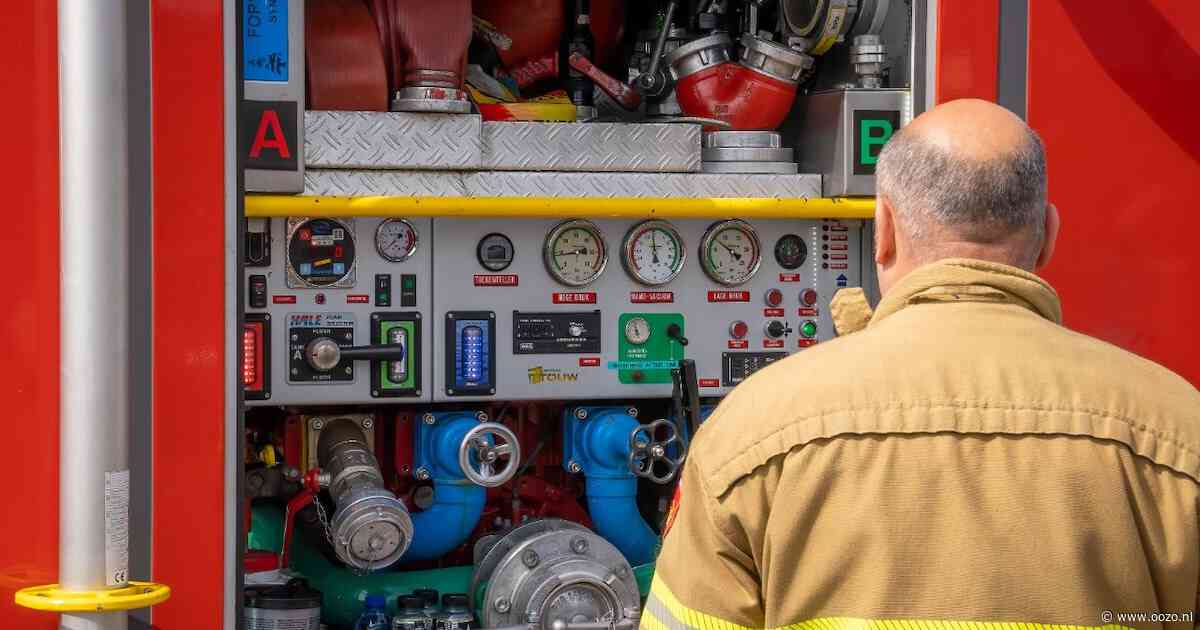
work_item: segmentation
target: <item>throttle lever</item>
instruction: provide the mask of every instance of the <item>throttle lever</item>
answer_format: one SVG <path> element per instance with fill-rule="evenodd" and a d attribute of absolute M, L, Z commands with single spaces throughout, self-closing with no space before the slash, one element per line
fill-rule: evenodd
<path fill-rule="evenodd" d="M 327 372 L 335 368 L 343 359 L 362 360 L 402 361 L 406 359 L 407 347 L 403 344 L 389 344 L 341 347 L 335 340 L 328 337 L 320 337 L 308 343 L 305 350 L 305 358 L 310 367 L 319 372 Z"/>
<path fill-rule="evenodd" d="M 406 344 L 382 344 L 378 345 L 341 347 L 341 357 L 356 360 L 370 360 L 403 361 L 406 356 Z"/>
<path fill-rule="evenodd" d="M 577 52 L 572 52 L 567 60 L 571 67 L 588 77 L 624 109 L 631 110 L 637 110 L 641 104 L 642 100 L 641 94 L 628 85 L 616 79 L 596 66 L 588 59 Z"/>

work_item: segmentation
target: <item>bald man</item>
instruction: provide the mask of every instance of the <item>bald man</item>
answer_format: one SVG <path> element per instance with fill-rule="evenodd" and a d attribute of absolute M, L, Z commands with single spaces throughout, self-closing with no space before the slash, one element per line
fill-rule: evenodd
<path fill-rule="evenodd" d="M 1060 302 L 1053 288 L 1033 273 L 1050 260 L 1059 226 L 1058 212 L 1047 201 L 1045 156 L 1040 140 L 1018 117 L 985 101 L 955 101 L 926 112 L 894 136 L 879 156 L 875 256 L 883 299 L 871 314 L 860 292 L 838 295 L 833 310 L 841 336 L 761 370 L 731 393 L 695 435 L 642 620 L 642 630 L 935 628 L 996 630 L 1114 624 L 1135 627 L 1192 627 L 1200 577 L 1200 394 L 1180 377 L 1147 360 L 1062 327 Z M 1101 219 L 1102 207 L 1079 211 Z M 1143 622 L 1122 615 L 1146 614 Z"/>

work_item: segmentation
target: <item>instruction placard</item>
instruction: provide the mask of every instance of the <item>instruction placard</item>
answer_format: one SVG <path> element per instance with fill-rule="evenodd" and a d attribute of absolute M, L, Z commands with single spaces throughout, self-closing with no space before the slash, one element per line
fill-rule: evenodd
<path fill-rule="evenodd" d="M 105 473 L 104 505 L 105 509 L 105 564 L 106 585 L 111 586 L 123 586 L 128 582 L 129 540 L 130 470 L 125 470 Z"/>

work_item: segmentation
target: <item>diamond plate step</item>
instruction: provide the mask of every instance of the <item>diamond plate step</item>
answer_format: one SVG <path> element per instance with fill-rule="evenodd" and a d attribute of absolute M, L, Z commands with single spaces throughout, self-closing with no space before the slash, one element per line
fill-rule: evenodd
<path fill-rule="evenodd" d="M 308 168 L 429 170 L 477 170 L 482 168 L 481 118 L 477 115 L 424 114 L 393 112 L 307 111 L 305 115 L 305 161 Z"/>
<path fill-rule="evenodd" d="M 486 122 L 482 125 L 484 170 L 536 171 L 661 172 L 691 173 L 700 171 L 701 126 L 692 124 L 634 123 L 578 123 Z"/>

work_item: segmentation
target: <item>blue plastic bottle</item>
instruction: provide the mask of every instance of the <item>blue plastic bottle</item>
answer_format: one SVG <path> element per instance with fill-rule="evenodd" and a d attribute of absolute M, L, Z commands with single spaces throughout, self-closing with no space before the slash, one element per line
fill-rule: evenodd
<path fill-rule="evenodd" d="M 390 630 L 390 621 L 386 613 L 386 598 L 382 595 L 367 595 L 365 602 L 365 608 L 357 620 L 354 629 L 357 630 Z"/>

